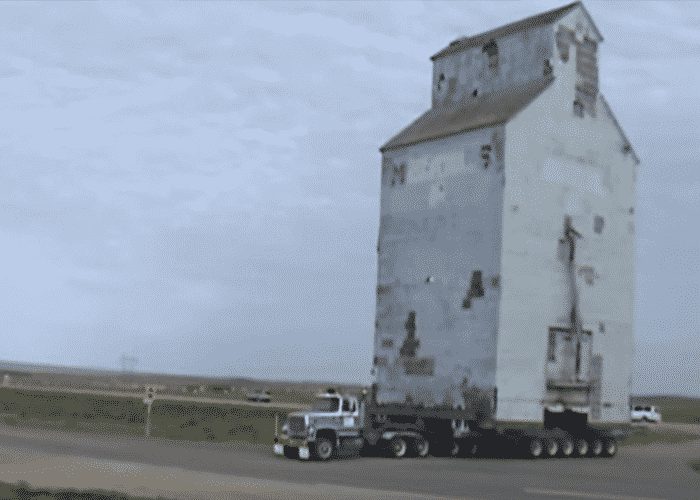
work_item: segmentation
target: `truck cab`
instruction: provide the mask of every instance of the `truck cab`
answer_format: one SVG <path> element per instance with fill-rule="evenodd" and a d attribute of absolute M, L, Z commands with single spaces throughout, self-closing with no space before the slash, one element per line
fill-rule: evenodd
<path fill-rule="evenodd" d="M 327 460 L 341 450 L 348 449 L 358 450 L 362 447 L 363 441 L 361 435 L 363 420 L 363 402 L 353 395 L 347 394 L 340 394 L 331 388 L 326 391 L 318 394 L 308 411 L 297 412 L 289 414 L 281 430 L 281 434 L 277 435 L 274 450 L 278 455 L 293 456 L 303 459 L 315 458 L 321 460 Z"/>

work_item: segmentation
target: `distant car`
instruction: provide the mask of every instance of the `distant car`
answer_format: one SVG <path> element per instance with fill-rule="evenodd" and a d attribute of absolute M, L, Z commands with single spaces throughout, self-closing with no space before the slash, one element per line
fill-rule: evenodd
<path fill-rule="evenodd" d="M 271 402 L 270 392 L 266 390 L 255 390 L 246 394 L 246 398 L 248 401 L 259 402 Z"/>
<path fill-rule="evenodd" d="M 637 405 L 632 408 L 631 415 L 631 420 L 634 422 L 642 422 L 642 421 L 655 423 L 659 423 L 661 420 L 661 415 L 655 406 L 645 406 Z"/>

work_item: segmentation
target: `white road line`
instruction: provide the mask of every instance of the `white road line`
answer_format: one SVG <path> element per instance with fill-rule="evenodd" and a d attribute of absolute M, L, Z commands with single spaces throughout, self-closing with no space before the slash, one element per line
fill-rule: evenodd
<path fill-rule="evenodd" d="M 576 491 L 540 489 L 530 488 L 525 488 L 523 491 L 528 494 L 532 495 L 551 496 L 560 498 L 564 497 L 573 498 L 601 499 L 604 500 L 664 500 L 659 498 L 620 495 L 601 493 Z"/>

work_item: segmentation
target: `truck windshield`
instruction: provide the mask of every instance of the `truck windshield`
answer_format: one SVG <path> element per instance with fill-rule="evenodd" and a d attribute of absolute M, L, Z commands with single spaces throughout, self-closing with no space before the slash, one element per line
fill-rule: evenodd
<path fill-rule="evenodd" d="M 316 411 L 329 412 L 334 412 L 338 410 L 339 406 L 339 398 L 317 398 L 312 405 L 312 410 Z"/>

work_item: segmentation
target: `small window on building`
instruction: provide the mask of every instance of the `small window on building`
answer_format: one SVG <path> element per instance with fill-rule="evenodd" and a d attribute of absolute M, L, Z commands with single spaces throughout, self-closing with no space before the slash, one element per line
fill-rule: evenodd
<path fill-rule="evenodd" d="M 437 83 L 437 89 L 438 91 L 442 90 L 442 86 L 443 86 L 445 80 L 445 76 L 442 72 L 439 76 Z"/>
<path fill-rule="evenodd" d="M 570 53 L 569 54 L 570 45 L 575 44 L 575 33 L 563 26 L 560 26 L 558 31 L 556 35 L 556 43 L 561 60 L 566 63 L 569 59 Z"/>
<path fill-rule="evenodd" d="M 492 148 L 490 144 L 486 144 L 488 145 L 482 145 L 480 154 L 482 161 L 483 167 L 487 169 L 491 162 L 491 154 Z"/>
<path fill-rule="evenodd" d="M 387 366 L 387 358 L 382 356 L 375 356 L 373 360 L 373 365 L 375 366 L 384 367 L 382 366 Z"/>
<path fill-rule="evenodd" d="M 544 76 L 548 76 L 552 74 L 553 72 L 553 67 L 549 58 L 544 60 L 543 74 Z"/>
<path fill-rule="evenodd" d="M 604 219 L 602 216 L 596 215 L 594 218 L 594 223 L 593 228 L 595 233 L 600 234 L 601 234 L 604 227 Z"/>
<path fill-rule="evenodd" d="M 406 178 L 406 165 L 407 164 L 403 163 L 398 166 L 393 166 L 392 173 L 391 182 L 391 186 L 395 186 L 397 184 L 405 184 Z"/>
<path fill-rule="evenodd" d="M 575 115 L 579 117 L 583 118 L 584 114 L 584 108 L 583 103 L 576 99 L 573 103 L 573 110 Z"/>
<path fill-rule="evenodd" d="M 498 47 L 496 41 L 492 39 L 486 44 L 482 47 L 482 52 L 486 54 L 488 58 L 488 67 L 494 69 L 498 67 L 499 63 L 499 58 Z"/>

